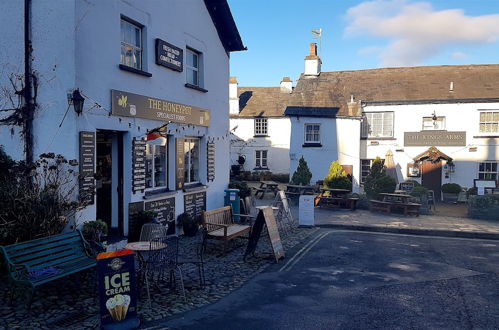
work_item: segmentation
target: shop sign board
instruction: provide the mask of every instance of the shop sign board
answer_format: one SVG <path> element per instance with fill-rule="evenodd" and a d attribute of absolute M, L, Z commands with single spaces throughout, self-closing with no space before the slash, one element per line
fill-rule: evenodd
<path fill-rule="evenodd" d="M 280 237 L 277 224 L 274 215 L 273 211 L 271 207 L 267 207 L 259 211 L 257 218 L 252 228 L 245 254 L 244 259 L 249 255 L 253 255 L 255 253 L 258 242 L 260 237 L 263 230 L 264 225 L 266 225 L 271 244 L 271 245 L 276 262 L 285 257 L 283 246 Z"/>
<path fill-rule="evenodd" d="M 411 132 L 404 132 L 404 146 L 466 146 L 466 131 L 429 131 Z"/>
<path fill-rule="evenodd" d="M 156 64 L 166 67 L 179 72 L 183 72 L 183 50 L 161 39 L 157 38 L 155 46 L 156 50 Z"/>
<path fill-rule="evenodd" d="M 206 209 L 206 192 L 205 191 L 201 192 L 198 192 L 184 195 L 184 212 L 188 213 L 191 217 L 196 218 L 201 216 Z"/>
<path fill-rule="evenodd" d="M 79 133 L 79 182 L 79 195 L 80 201 L 90 205 L 94 203 L 95 178 L 94 180 L 95 170 L 95 163 L 96 141 L 95 132 L 87 132 L 83 131 Z"/>
<path fill-rule="evenodd" d="M 101 328 L 108 329 L 132 329 L 137 327 L 140 323 L 137 314 L 137 286 L 133 251 L 129 250 L 120 250 L 118 251 L 100 253 L 97 257 L 97 274 L 100 302 L 100 312 Z"/>
<path fill-rule="evenodd" d="M 171 122 L 209 127 L 210 125 L 210 111 L 202 108 L 161 99 L 126 92 L 117 90 L 111 90 L 112 104 L 112 114 L 116 116 L 120 116 L 138 118 L 142 118 L 166 122 Z"/>
<path fill-rule="evenodd" d="M 299 225 L 302 226 L 314 226 L 315 224 L 314 205 L 314 200 L 315 196 L 311 195 L 300 195 L 299 200 Z"/>

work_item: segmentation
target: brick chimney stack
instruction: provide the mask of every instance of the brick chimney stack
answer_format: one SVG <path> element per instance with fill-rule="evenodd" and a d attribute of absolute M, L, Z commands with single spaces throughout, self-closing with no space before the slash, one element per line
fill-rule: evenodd
<path fill-rule="evenodd" d="M 306 57 L 305 58 L 305 70 L 304 74 L 308 76 L 317 76 L 320 74 L 321 70 L 321 66 L 322 62 L 320 58 L 317 54 L 317 44 L 315 43 L 311 43 L 310 46 L 310 55 Z"/>
<path fill-rule="evenodd" d="M 292 84 L 292 80 L 288 77 L 284 77 L 280 83 L 280 89 L 281 93 L 292 93 L 292 88 L 293 90 Z"/>
<path fill-rule="evenodd" d="M 229 82 L 229 99 L 230 115 L 238 115 L 240 111 L 239 107 L 238 86 L 237 78 L 235 77 L 230 77 Z"/>

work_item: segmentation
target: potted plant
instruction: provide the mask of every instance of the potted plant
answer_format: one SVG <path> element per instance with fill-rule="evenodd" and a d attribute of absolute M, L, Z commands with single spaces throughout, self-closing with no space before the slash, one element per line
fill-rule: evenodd
<path fill-rule="evenodd" d="M 457 202 L 459 193 L 460 193 L 462 189 L 460 185 L 455 183 L 447 183 L 442 185 L 442 190 L 443 198 L 444 202 Z"/>
<path fill-rule="evenodd" d="M 191 236 L 189 237 L 195 236 L 201 224 L 201 218 L 199 217 L 193 217 L 189 214 L 185 212 L 178 216 L 177 221 L 178 225 L 182 226 L 183 231 L 185 236 Z"/>
<path fill-rule="evenodd" d="M 98 219 L 94 221 L 89 221 L 84 223 L 82 232 L 86 240 L 97 242 L 101 242 L 102 236 L 103 236 L 107 235 L 108 231 L 108 227 L 106 223 L 103 221 Z"/>

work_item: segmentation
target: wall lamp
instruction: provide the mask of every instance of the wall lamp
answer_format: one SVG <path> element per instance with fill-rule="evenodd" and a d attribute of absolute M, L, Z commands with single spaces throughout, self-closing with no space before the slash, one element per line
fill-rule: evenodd
<path fill-rule="evenodd" d="M 68 104 L 73 106 L 74 110 L 78 116 L 83 112 L 83 108 L 85 99 L 81 94 L 79 90 L 80 89 L 74 89 L 72 93 L 68 93 Z"/>

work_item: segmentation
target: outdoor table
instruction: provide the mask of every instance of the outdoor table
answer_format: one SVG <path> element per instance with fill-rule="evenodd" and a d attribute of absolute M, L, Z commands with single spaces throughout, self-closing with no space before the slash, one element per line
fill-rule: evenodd
<path fill-rule="evenodd" d="M 392 213 L 393 209 L 403 209 L 404 215 L 413 214 L 419 217 L 419 208 L 421 204 L 410 202 L 410 200 L 413 196 L 405 194 L 387 193 L 379 193 L 380 200 L 371 200 L 371 210 L 383 211 L 388 213 Z"/>
<path fill-rule="evenodd" d="M 287 197 L 295 202 L 295 204 L 296 204 L 300 195 L 314 195 L 315 191 L 315 187 L 313 186 L 297 185 L 288 184 L 287 186 L 286 184 L 286 189 L 285 193 Z"/>
<path fill-rule="evenodd" d="M 317 206 L 325 206 L 334 208 L 338 208 L 342 207 L 347 208 L 354 210 L 356 209 L 356 204 L 359 198 L 347 197 L 351 190 L 344 189 L 328 188 L 320 188 L 321 192 L 317 198 Z"/>
<path fill-rule="evenodd" d="M 259 188 L 257 188 L 255 195 L 256 198 L 259 192 L 261 195 L 260 199 L 263 199 L 264 195 L 269 192 L 274 193 L 274 196 L 276 196 L 278 189 L 278 183 L 277 183 L 273 181 L 260 181 L 260 185 Z"/>

